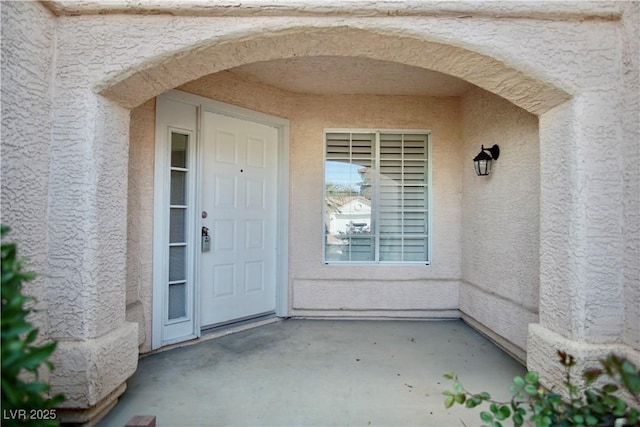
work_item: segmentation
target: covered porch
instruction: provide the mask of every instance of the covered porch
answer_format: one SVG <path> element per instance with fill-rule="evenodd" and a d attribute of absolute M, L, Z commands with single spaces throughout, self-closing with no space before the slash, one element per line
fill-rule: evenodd
<path fill-rule="evenodd" d="M 524 374 L 524 367 L 461 320 L 431 321 L 365 320 L 299 320 L 289 319 L 208 340 L 205 335 L 198 343 L 142 357 L 135 375 L 128 381 L 128 388 L 117 404 L 97 426 L 101 427 L 122 426 L 135 415 L 156 415 L 158 426 L 269 425 L 288 426 L 343 425 L 446 426 L 479 425 L 478 411 L 456 407 L 445 409 L 443 391 L 451 389 L 451 383 L 442 376 L 452 370 L 459 374 L 463 384 L 472 391 L 489 391 L 495 398 L 508 400 L 512 376 Z"/>
<path fill-rule="evenodd" d="M 294 424 L 457 424 L 460 417 L 442 410 L 442 373 L 457 370 L 471 387 L 474 375 L 493 375 L 481 366 L 464 370 L 472 352 L 448 348 L 466 339 L 403 333 L 383 352 L 381 338 L 367 335 L 362 325 L 388 327 L 402 323 L 367 322 L 372 318 L 415 319 L 406 328 L 449 324 L 423 321 L 446 318 L 462 328 L 464 321 L 541 374 L 542 385 L 562 385 L 564 372 L 554 363 L 557 348 L 574 354 L 583 368 L 610 352 L 640 360 L 639 212 L 638 44 L 639 6 L 634 2 L 576 3 L 537 2 L 515 5 L 498 2 L 427 2 L 324 2 L 315 0 L 275 8 L 268 2 L 143 4 L 126 0 L 119 2 L 5 2 L 2 6 L 2 193 L 3 223 L 9 224 L 32 269 L 41 275 L 28 292 L 39 300 L 37 322 L 43 338 L 59 342 L 52 359 L 56 369 L 44 379 L 67 398 L 59 413 L 63 422 L 92 424 L 128 389 L 106 425 L 123 425 L 129 415 L 156 411 L 160 425 L 209 424 L 280 424 L 281 419 L 267 417 L 268 407 Z M 256 341 L 261 345 L 243 353 L 232 349 L 258 334 L 297 323 L 289 321 L 188 348 L 144 356 L 160 347 L 197 336 L 211 323 L 200 314 L 217 312 L 200 304 L 205 293 L 201 241 L 207 227 L 203 178 L 192 179 L 186 197 L 171 203 L 170 188 L 156 183 L 155 171 L 199 174 L 207 156 L 191 156 L 196 169 L 162 162 L 155 135 L 190 134 L 197 143 L 199 117 L 205 116 L 204 102 L 188 105 L 192 127 L 157 124 L 157 101 L 173 90 L 289 122 L 280 139 L 289 146 L 278 154 L 278 239 L 263 238 L 277 256 L 277 273 L 268 275 L 279 283 L 276 314 L 285 318 L 336 318 L 334 325 L 317 337 L 307 330 L 297 342 L 286 329 Z M 325 130 L 430 132 L 429 173 L 421 184 L 431 198 L 423 224 L 430 256 L 415 264 L 325 263 Z M 490 177 L 477 177 L 471 162 L 481 148 L 499 144 L 501 153 Z M 171 240 L 170 210 L 188 209 L 180 237 Z M 419 346 L 406 357 L 416 364 L 411 372 L 400 371 L 392 352 Z M 190 325 L 181 335 L 163 333 L 183 320 Z M 171 252 L 178 252 L 175 271 L 192 275 L 171 278 Z M 167 370 L 152 367 L 175 353 L 181 362 L 166 360 Z M 401 395 L 421 398 L 411 404 L 393 401 Z M 337 325 L 357 329 L 339 339 Z M 487 358 L 504 372 L 498 356 Z M 157 406 L 130 401 L 135 395 Z M 409 412 L 425 418 L 402 421 Z M 480 389 L 489 389 L 492 383 L 479 379 Z M 269 387 L 265 374 L 271 375 L 277 387 Z M 360 317 L 352 325 L 336 320 Z M 227 413 L 254 418 L 231 419 Z"/>

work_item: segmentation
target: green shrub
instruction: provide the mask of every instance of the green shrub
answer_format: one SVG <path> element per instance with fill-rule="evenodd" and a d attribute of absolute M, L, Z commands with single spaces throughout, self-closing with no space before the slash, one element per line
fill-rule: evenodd
<path fill-rule="evenodd" d="M 539 374 L 534 371 L 528 371 L 524 377 L 516 376 L 510 388 L 513 395 L 509 402 L 500 402 L 493 400 L 488 392 L 471 393 L 464 388 L 453 371 L 444 377 L 454 382 L 452 391 L 445 391 L 445 405 L 447 409 L 457 403 L 472 408 L 485 404 L 489 405 L 488 411 L 482 411 L 479 415 L 485 426 L 500 427 L 510 418 L 515 426 L 522 426 L 526 420 L 538 427 L 561 426 L 640 426 L 640 410 L 630 405 L 620 397 L 620 392 L 627 394 L 627 398 L 640 405 L 640 372 L 629 360 L 611 355 L 600 361 L 602 368 L 589 370 L 582 374 L 586 387 L 583 391 L 575 385 L 571 377 L 571 371 L 575 364 L 575 357 L 559 351 L 560 362 L 565 369 L 566 377 L 564 384 L 568 398 L 564 399 L 560 394 L 544 389 L 539 382 Z M 599 379 L 604 380 L 598 386 L 594 382 Z"/>
<path fill-rule="evenodd" d="M 22 271 L 21 261 L 17 256 L 16 244 L 2 242 L 1 247 L 1 386 L 2 426 L 59 426 L 55 409 L 64 399 L 62 395 L 49 397 L 50 388 L 48 384 L 39 380 L 39 369 L 44 366 L 53 371 L 53 365 L 48 359 L 56 347 L 56 342 L 50 342 L 40 345 L 34 345 L 39 332 L 27 320 L 27 316 L 35 310 L 24 305 L 35 300 L 22 294 L 22 283 L 34 279 L 36 274 Z M 4 238 L 9 228 L 0 224 L 0 236 Z"/>

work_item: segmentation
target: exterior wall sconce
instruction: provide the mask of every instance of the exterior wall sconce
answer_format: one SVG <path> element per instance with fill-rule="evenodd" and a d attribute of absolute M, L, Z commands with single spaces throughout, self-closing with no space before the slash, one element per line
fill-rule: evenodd
<path fill-rule="evenodd" d="M 476 173 L 479 176 L 485 176 L 490 174 L 491 170 L 491 166 L 492 160 L 497 160 L 499 156 L 500 152 L 498 145 L 494 145 L 490 149 L 485 149 L 483 145 L 481 147 L 481 151 L 473 160 Z"/>

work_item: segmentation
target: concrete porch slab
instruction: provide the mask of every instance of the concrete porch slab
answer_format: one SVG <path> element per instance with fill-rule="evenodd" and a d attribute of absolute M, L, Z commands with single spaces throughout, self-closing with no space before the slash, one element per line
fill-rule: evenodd
<path fill-rule="evenodd" d="M 481 424 L 477 413 L 461 407 L 445 409 L 443 391 L 451 389 L 451 383 L 443 378 L 444 373 L 455 370 L 467 388 L 474 392 L 489 391 L 494 398 L 508 400 L 512 376 L 524 374 L 524 367 L 461 321 L 370 321 L 348 320 L 296 320 L 292 319 L 152 355 L 140 360 L 137 372 L 128 382 L 128 388 L 114 409 L 99 423 L 99 427 L 123 427 L 131 417 L 142 414 L 157 416 L 157 427 L 180 426 L 472 426 Z"/>

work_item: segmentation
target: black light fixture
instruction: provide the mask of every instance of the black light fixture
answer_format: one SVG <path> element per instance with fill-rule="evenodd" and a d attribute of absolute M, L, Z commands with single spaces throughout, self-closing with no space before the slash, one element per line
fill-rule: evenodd
<path fill-rule="evenodd" d="M 492 160 L 497 160 L 499 156 L 500 152 L 498 145 L 494 145 L 490 149 L 485 149 L 483 145 L 481 147 L 481 151 L 473 160 L 476 173 L 479 176 L 485 176 L 490 174 L 491 170 L 491 166 Z"/>

